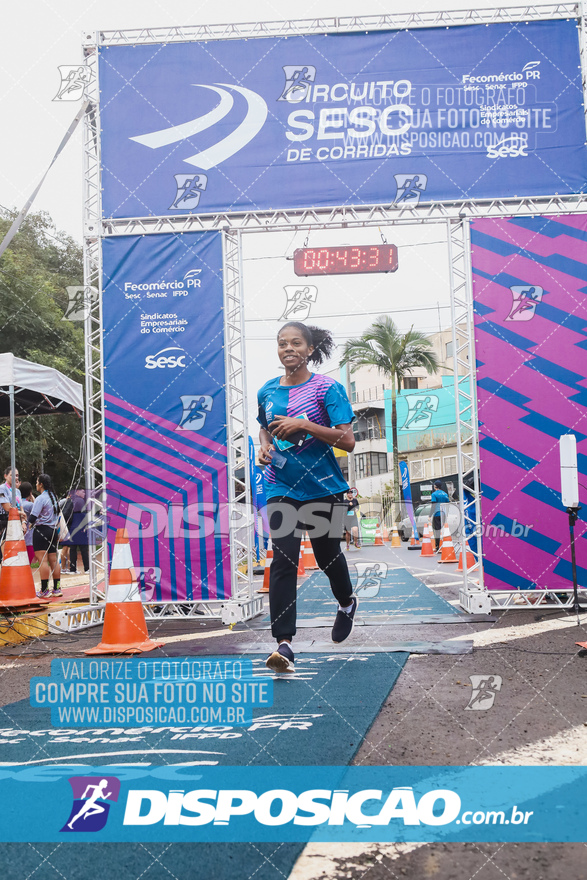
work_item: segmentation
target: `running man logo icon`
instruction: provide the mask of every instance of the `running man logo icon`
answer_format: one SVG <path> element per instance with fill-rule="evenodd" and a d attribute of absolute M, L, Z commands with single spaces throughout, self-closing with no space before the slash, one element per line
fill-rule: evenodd
<path fill-rule="evenodd" d="M 213 402 L 213 398 L 208 395 L 182 395 L 180 399 L 184 410 L 177 430 L 182 430 L 199 431 L 204 427 L 207 415 L 212 410 Z"/>
<path fill-rule="evenodd" d="M 357 577 L 354 592 L 360 599 L 372 598 L 378 595 L 380 589 L 381 581 L 387 576 L 388 566 L 385 562 L 372 562 L 370 563 L 356 563 Z"/>
<path fill-rule="evenodd" d="M 290 103 L 298 103 L 305 100 L 311 85 L 316 80 L 316 67 L 312 66 L 303 66 L 287 65 L 283 67 L 286 82 L 282 93 L 277 101 L 286 101 Z"/>
<path fill-rule="evenodd" d="M 73 777 L 68 780 L 72 788 L 74 801 L 70 815 L 60 832 L 96 832 L 105 827 L 108 817 L 111 804 L 107 801 L 117 802 L 120 792 L 120 780 L 115 777 Z"/>
<path fill-rule="evenodd" d="M 283 287 L 286 294 L 286 303 L 284 311 L 279 320 L 286 320 L 305 321 L 309 316 L 312 304 L 317 301 L 317 287 L 310 285 L 302 287 L 295 285 L 287 285 Z"/>
<path fill-rule="evenodd" d="M 494 703 L 496 693 L 501 690 L 502 682 L 501 676 L 495 675 L 469 675 L 472 688 L 472 693 L 468 704 L 465 708 L 468 710 L 486 710 L 491 708 Z"/>
<path fill-rule="evenodd" d="M 430 426 L 433 415 L 437 412 L 439 405 L 439 399 L 437 395 L 407 395 L 405 399 L 408 405 L 408 412 L 404 423 L 401 430 L 425 430 Z"/>
<path fill-rule="evenodd" d="M 178 210 L 192 211 L 199 205 L 201 193 L 207 189 L 208 177 L 204 174 L 193 174 L 182 173 L 174 175 L 177 191 L 174 200 L 170 206 L 169 210 L 177 209 Z"/>
<path fill-rule="evenodd" d="M 162 570 L 160 567 L 146 566 L 135 569 L 136 574 L 142 601 L 150 602 L 155 598 L 157 588 L 161 584 Z"/>
<path fill-rule="evenodd" d="M 85 65 L 62 65 L 57 68 L 61 78 L 61 82 L 56 96 L 51 100 L 55 101 L 76 101 L 83 97 L 86 85 L 90 81 L 92 74 L 90 68 Z"/>
<path fill-rule="evenodd" d="M 66 288 L 68 296 L 68 304 L 62 320 L 75 321 L 84 321 L 88 312 L 91 308 L 93 304 L 97 303 L 98 296 L 98 292 L 95 287 L 85 286 L 69 286 Z"/>
<path fill-rule="evenodd" d="M 394 177 L 397 189 L 394 204 L 406 203 L 411 206 L 419 203 L 421 195 L 426 189 L 428 179 L 426 174 L 396 174 Z"/>
<path fill-rule="evenodd" d="M 534 316 L 536 312 L 537 304 L 542 301 L 543 289 L 537 286 L 516 286 L 510 287 L 512 295 L 512 304 L 508 316 L 504 319 L 507 321 L 530 321 Z"/>

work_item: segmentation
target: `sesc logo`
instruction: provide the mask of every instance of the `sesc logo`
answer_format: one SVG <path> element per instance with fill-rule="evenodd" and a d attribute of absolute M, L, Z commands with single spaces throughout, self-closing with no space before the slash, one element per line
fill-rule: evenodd
<path fill-rule="evenodd" d="M 185 360 L 186 354 L 184 350 L 178 347 L 169 347 L 164 349 L 152 356 L 150 355 L 145 358 L 145 368 L 150 370 L 155 369 L 162 369 L 169 368 L 173 369 L 178 367 L 185 368 Z M 182 352 L 179 356 L 175 354 L 164 354 L 167 352 Z"/>
<path fill-rule="evenodd" d="M 496 143 L 487 147 L 487 157 L 492 159 L 499 158 L 510 158 L 527 157 L 528 142 L 526 133 L 512 134 L 509 137 L 501 136 Z"/>

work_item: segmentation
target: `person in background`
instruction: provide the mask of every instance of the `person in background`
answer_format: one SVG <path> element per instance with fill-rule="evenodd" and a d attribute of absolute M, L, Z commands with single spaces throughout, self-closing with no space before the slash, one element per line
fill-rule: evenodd
<path fill-rule="evenodd" d="M 438 553 L 440 549 L 442 528 L 445 520 L 445 515 L 441 505 L 449 503 L 449 495 L 442 489 L 442 485 L 440 481 L 435 481 L 434 486 L 434 490 L 431 495 L 432 509 L 432 524 L 435 540 L 435 549 Z"/>
<path fill-rule="evenodd" d="M 360 549 L 359 528 L 359 524 L 357 515 L 359 507 L 358 499 L 354 497 L 353 490 L 349 489 L 346 494 L 346 499 L 348 507 L 345 518 L 344 526 L 345 530 L 346 549 L 349 551 L 351 542 L 352 541 L 358 551 Z"/>
<path fill-rule="evenodd" d="M 0 504 L 1 508 L 0 513 L 0 563 L 2 560 L 2 553 L 5 541 L 5 537 L 9 513 L 12 502 L 12 471 L 10 465 L 4 469 L 5 482 L 0 485 Z M 19 511 L 23 525 L 26 520 L 26 518 L 22 510 L 22 503 L 21 493 L 19 488 L 20 480 L 18 471 L 15 471 L 15 485 L 16 489 L 15 494 L 16 506 Z"/>
<path fill-rule="evenodd" d="M 69 551 L 69 573 L 77 573 L 77 558 L 79 549 L 85 573 L 89 572 L 89 540 L 87 530 L 88 518 L 86 508 L 85 489 L 78 488 L 70 491 L 66 505 L 68 509 L 71 501 L 71 517 L 66 519 L 70 534 Z M 64 507 L 64 517 L 66 512 Z"/>
<path fill-rule="evenodd" d="M 62 574 L 69 573 L 70 567 L 70 556 L 71 542 L 69 537 L 65 540 L 60 540 L 58 547 L 60 552 L 60 563 Z M 69 530 L 73 512 L 73 506 L 70 492 L 66 497 L 59 500 L 59 506 L 65 522 Z"/>
<path fill-rule="evenodd" d="M 60 581 L 61 572 L 59 562 L 57 557 L 60 525 L 60 510 L 57 497 L 53 490 L 51 478 L 46 474 L 40 474 L 37 479 L 37 491 L 41 494 L 35 499 L 29 518 L 30 525 L 33 530 L 33 545 L 38 562 L 41 581 L 40 597 L 45 597 L 51 595 L 48 585 L 50 574 L 53 578 L 53 596 L 62 596 Z"/>
<path fill-rule="evenodd" d="M 33 537 L 32 532 L 29 527 L 29 517 L 33 507 L 34 497 L 32 490 L 32 484 L 26 481 L 21 483 L 20 489 L 22 498 L 22 509 L 26 516 L 26 522 L 27 526 L 25 534 L 25 542 L 30 564 L 35 558 L 35 554 L 33 546 Z"/>

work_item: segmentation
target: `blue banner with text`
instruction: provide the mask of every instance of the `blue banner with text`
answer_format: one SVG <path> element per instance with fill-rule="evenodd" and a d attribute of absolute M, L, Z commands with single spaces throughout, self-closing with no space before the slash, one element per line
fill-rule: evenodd
<path fill-rule="evenodd" d="M 103 842 L 108 841 L 214 842 L 265 841 L 393 842 L 398 841 L 512 842 L 587 841 L 587 805 L 583 796 L 587 779 L 586 767 L 282 767 L 233 767 L 125 765 L 91 766 L 77 764 L 72 766 L 0 767 L 4 803 L 0 836 L 5 841 Z"/>
<path fill-rule="evenodd" d="M 103 211 L 105 217 L 161 216 L 348 205 L 392 204 L 410 207 L 420 202 L 579 193 L 586 189 L 587 161 L 577 20 L 572 19 L 382 31 L 100 47 Z"/>

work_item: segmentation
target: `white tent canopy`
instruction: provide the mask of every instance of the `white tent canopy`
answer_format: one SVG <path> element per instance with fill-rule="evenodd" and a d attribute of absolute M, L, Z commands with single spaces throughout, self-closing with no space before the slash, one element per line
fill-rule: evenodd
<path fill-rule="evenodd" d="M 16 357 L 11 353 L 0 354 L 0 418 L 7 418 L 9 414 L 9 404 L 8 391 L 10 386 L 14 386 L 15 400 L 15 415 L 55 414 L 76 411 L 81 415 L 83 411 L 83 392 L 82 385 L 67 377 L 57 370 Z"/>

